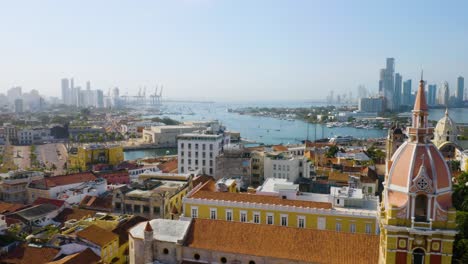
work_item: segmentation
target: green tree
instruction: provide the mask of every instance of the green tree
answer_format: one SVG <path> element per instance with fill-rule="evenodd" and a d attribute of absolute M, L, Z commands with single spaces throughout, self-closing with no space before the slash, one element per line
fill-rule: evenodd
<path fill-rule="evenodd" d="M 329 148 L 325 154 L 325 155 L 327 158 L 331 158 L 335 157 L 336 153 L 340 150 L 339 149 L 337 146 L 333 146 Z"/>
<path fill-rule="evenodd" d="M 456 220 L 458 233 L 455 238 L 454 246 L 453 259 L 453 263 L 468 263 L 468 173 L 464 172 L 459 175 L 459 176 L 453 186 L 453 193 L 452 198 L 454 207 L 457 209 L 457 215 Z"/>

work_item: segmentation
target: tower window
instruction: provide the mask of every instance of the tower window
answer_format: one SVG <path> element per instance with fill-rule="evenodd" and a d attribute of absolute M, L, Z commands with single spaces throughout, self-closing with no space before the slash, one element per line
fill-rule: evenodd
<path fill-rule="evenodd" d="M 423 195 L 417 195 L 415 201 L 415 220 L 420 222 L 423 221 L 427 221 L 427 209 L 428 201 L 427 196 Z"/>

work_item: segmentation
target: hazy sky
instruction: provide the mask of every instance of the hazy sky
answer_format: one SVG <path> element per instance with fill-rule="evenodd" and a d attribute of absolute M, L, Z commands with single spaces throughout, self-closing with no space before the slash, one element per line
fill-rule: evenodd
<path fill-rule="evenodd" d="M 49 1 L 45 0 L 23 1 L 0 1 L 0 93 L 15 85 L 23 86 L 23 90 L 38 89 L 42 94 L 60 96 L 60 78 L 74 76 L 76 84 L 83 86 L 90 79 L 93 88 L 106 90 L 117 85 L 123 93 L 135 94 L 140 86 L 152 87 L 156 84 L 164 84 L 164 97 L 227 100 L 323 99 L 332 88 L 336 93 L 352 90 L 356 94 L 356 87 L 361 84 L 373 91 L 377 90 L 379 69 L 384 67 L 386 57 L 395 57 L 397 71 L 402 73 L 404 79 L 410 78 L 417 79 L 422 65 L 427 81 L 439 83 L 446 79 L 453 88 L 458 75 L 468 76 L 468 1 L 295 1 L 225 0 L 115 1 Z"/>

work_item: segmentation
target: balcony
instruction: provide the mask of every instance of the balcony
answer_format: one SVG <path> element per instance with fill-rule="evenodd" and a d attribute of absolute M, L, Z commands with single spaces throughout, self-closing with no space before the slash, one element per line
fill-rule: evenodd
<path fill-rule="evenodd" d="M 432 229 L 432 219 L 429 219 L 429 221 L 427 221 L 423 219 L 418 219 L 414 217 L 412 217 L 411 220 L 411 228 L 417 229 L 421 229 L 430 230 Z"/>

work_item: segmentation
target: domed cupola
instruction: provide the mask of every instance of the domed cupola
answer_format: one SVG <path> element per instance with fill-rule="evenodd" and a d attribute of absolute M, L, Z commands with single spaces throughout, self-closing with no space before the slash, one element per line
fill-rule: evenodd
<path fill-rule="evenodd" d="M 435 128 L 434 133 L 434 138 L 433 142 L 439 149 L 444 143 L 448 143 L 447 142 L 456 144 L 457 139 L 458 131 L 456 124 L 450 117 L 448 113 L 448 109 L 446 109 L 445 114 L 445 116 L 439 120 Z"/>
<path fill-rule="evenodd" d="M 447 211 L 452 206 L 451 195 L 452 191 L 451 180 L 451 173 L 442 155 L 436 146 L 430 140 L 434 129 L 428 127 L 428 109 L 425 97 L 424 85 L 424 81 L 421 79 L 419 86 L 412 115 L 412 125 L 407 128 L 408 139 L 398 148 L 387 165 L 387 176 L 384 185 L 384 198 L 383 202 L 386 210 L 397 210 L 397 218 L 406 219 L 412 219 L 420 222 L 439 221 L 443 221 L 447 219 Z"/>

